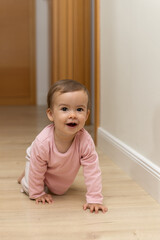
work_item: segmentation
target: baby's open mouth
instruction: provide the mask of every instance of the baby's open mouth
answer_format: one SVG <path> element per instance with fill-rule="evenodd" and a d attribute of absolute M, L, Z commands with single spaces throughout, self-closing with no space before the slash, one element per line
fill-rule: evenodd
<path fill-rule="evenodd" d="M 74 127 L 78 124 L 74 123 L 68 123 L 67 126 L 72 127 Z"/>

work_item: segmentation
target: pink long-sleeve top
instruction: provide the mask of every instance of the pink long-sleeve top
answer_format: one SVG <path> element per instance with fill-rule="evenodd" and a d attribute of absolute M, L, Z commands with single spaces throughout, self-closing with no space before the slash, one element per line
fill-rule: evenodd
<path fill-rule="evenodd" d="M 87 188 L 86 199 L 87 203 L 102 203 L 103 198 L 102 194 L 101 173 L 99 166 L 99 162 L 97 153 L 92 139 L 88 132 L 84 129 L 80 130 L 76 135 L 68 151 L 64 153 L 60 153 L 57 149 L 54 140 L 54 125 L 50 124 L 42 130 L 42 132 L 37 136 L 32 145 L 30 152 L 30 159 L 29 182 L 29 197 L 34 200 L 44 194 L 44 185 L 47 185 L 50 191 L 56 194 L 60 195 L 66 192 L 73 182 L 76 176 L 81 165 L 83 166 L 83 171 L 85 182 Z"/>

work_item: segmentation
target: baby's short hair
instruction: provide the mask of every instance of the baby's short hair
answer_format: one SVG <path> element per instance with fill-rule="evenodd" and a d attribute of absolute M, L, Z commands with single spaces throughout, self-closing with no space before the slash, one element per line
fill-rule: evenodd
<path fill-rule="evenodd" d="M 87 94 L 88 98 L 88 103 L 87 108 L 90 109 L 90 96 L 87 88 L 82 84 L 81 83 L 71 79 L 63 79 L 65 80 L 60 80 L 54 83 L 51 87 L 49 91 L 47 96 L 47 100 L 48 108 L 51 108 L 53 104 L 53 98 L 55 93 L 57 92 L 64 93 L 77 91 L 81 91 L 81 90 L 85 92 Z"/>

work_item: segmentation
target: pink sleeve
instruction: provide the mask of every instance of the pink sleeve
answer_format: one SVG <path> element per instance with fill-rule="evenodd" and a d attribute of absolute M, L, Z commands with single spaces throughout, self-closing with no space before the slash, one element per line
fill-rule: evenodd
<path fill-rule="evenodd" d="M 83 166 L 83 170 L 85 181 L 86 186 L 87 188 L 86 199 L 87 203 L 97 203 L 102 204 L 103 199 L 102 192 L 101 173 L 101 171 L 99 165 L 98 155 L 95 149 L 95 147 L 93 141 L 90 136 L 86 136 L 88 137 L 86 139 L 81 142 L 83 142 L 82 151 L 83 151 L 82 154 L 81 165 Z"/>
<path fill-rule="evenodd" d="M 33 144 L 32 146 L 31 153 L 30 165 L 29 176 L 29 196 L 31 199 L 35 199 L 45 194 L 44 189 L 44 181 L 45 175 L 47 168 L 47 155 L 41 142 L 40 142 L 36 139 Z"/>

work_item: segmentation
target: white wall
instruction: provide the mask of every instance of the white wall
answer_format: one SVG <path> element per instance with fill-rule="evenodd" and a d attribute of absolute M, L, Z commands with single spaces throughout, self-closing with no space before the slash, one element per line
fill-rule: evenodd
<path fill-rule="evenodd" d="M 157 197 L 149 191 L 153 186 L 160 187 L 154 184 L 150 186 L 149 182 L 150 174 L 147 179 L 142 176 L 137 176 L 142 174 L 140 167 L 152 174 L 157 178 L 157 185 L 160 181 L 160 0 L 100 0 L 100 9 L 101 23 L 100 27 L 101 35 L 101 68 L 100 72 L 101 76 L 100 123 L 99 134 L 99 147 L 106 151 L 108 144 L 108 151 L 113 159 L 143 186 L 149 192 L 160 201 L 160 189 Z M 121 160 L 120 153 L 116 155 L 117 149 L 124 153 Z M 134 171 L 133 167 L 140 169 L 138 171 Z M 127 154 L 129 158 L 123 162 Z M 138 165 L 132 166 L 133 161 Z"/>
<path fill-rule="evenodd" d="M 49 26 L 50 28 L 49 21 L 49 10 L 48 6 L 49 2 L 48 0 L 36 0 L 36 66 L 37 96 L 37 105 L 46 105 L 46 96 L 48 92 L 50 80 L 50 43 Z"/>

